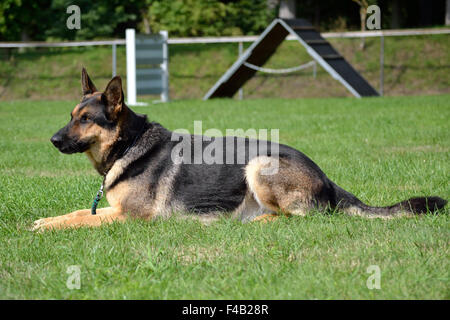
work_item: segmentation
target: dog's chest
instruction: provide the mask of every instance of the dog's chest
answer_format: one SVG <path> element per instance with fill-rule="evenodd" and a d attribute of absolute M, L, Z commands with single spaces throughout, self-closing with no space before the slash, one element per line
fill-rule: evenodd
<path fill-rule="evenodd" d="M 121 211 L 143 218 L 151 218 L 157 216 L 168 216 L 174 209 L 183 210 L 173 200 L 173 181 L 179 169 L 179 165 L 166 166 L 163 171 L 158 164 L 160 161 L 151 162 L 144 165 L 137 175 L 129 175 L 127 169 L 130 165 L 122 160 L 118 160 L 114 165 L 106 177 L 105 181 L 105 185 L 107 192 L 106 196 L 109 203 L 112 207 L 120 208 Z"/>

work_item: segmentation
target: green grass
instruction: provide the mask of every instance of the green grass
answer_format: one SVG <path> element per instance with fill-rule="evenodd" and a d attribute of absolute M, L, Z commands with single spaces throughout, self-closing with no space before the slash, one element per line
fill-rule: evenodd
<path fill-rule="evenodd" d="M 0 102 L 19 99 L 78 99 L 81 66 L 85 66 L 98 88 L 104 88 L 111 77 L 111 68 L 112 55 L 111 46 L 100 47 L 68 48 L 41 48 L 34 50 L 29 49 L 22 53 L 12 52 L 8 58 L 5 50 L 0 50 Z M 386 37 L 385 42 L 384 94 L 390 96 L 428 94 L 450 94 L 449 64 L 450 58 L 450 46 L 449 35 L 435 35 L 431 36 L 399 37 Z M 201 99 L 213 85 L 234 62 L 237 58 L 238 44 L 227 44 L 169 45 L 170 95 L 172 99 Z M 244 85 L 244 97 L 249 98 L 262 98 L 339 97 L 350 96 L 349 92 L 319 66 L 316 80 L 312 78 L 312 68 L 286 75 L 258 74 Z M 380 69 L 380 40 L 376 38 L 366 38 L 366 50 L 360 50 L 360 39 L 329 39 L 333 46 L 378 90 Z M 303 47 L 296 41 L 285 41 L 267 63 L 266 67 L 279 69 L 296 66 L 312 60 Z M 118 46 L 117 55 L 117 74 L 126 77 L 126 59 L 124 46 Z"/>
<path fill-rule="evenodd" d="M 67 121 L 75 101 L 0 102 L 0 299 L 70 298 L 93 299 L 214 299 L 218 298 L 249 299 L 449 299 L 449 249 L 450 223 L 448 207 L 443 214 L 386 220 L 352 217 L 341 214 L 323 215 L 316 213 L 306 217 L 283 218 L 271 223 L 243 223 L 225 219 L 206 227 L 198 222 L 174 219 L 151 221 L 134 221 L 95 228 L 34 233 L 26 230 L 33 220 L 89 207 L 101 181 L 84 155 L 63 155 L 50 145 L 49 137 Z M 449 199 L 450 139 L 449 120 L 450 116 L 449 96 L 440 96 L 361 99 L 248 100 L 182 101 L 134 108 L 171 129 L 184 128 L 193 130 L 193 120 L 203 120 L 203 129 L 250 128 L 280 129 L 280 142 L 298 148 L 309 156 L 338 184 L 372 205 L 387 205 L 413 196 L 436 195 Z M 66 287 L 67 267 L 77 264 L 81 269 L 81 290 L 70 290 Z M 381 270 L 381 290 L 369 290 L 366 286 L 369 265 L 378 265 Z M 108 206 L 105 199 L 100 206 Z"/>

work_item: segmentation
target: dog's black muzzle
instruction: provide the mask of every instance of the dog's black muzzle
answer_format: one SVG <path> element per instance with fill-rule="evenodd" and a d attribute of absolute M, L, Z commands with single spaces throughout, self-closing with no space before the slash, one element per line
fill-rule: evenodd
<path fill-rule="evenodd" d="M 59 149 L 60 149 L 63 143 L 63 139 L 62 135 L 58 132 L 52 136 L 50 140 L 55 147 Z"/>
<path fill-rule="evenodd" d="M 70 154 L 79 152 L 83 152 L 89 149 L 89 143 L 68 137 L 67 132 L 67 127 L 64 127 L 52 136 L 50 140 L 55 147 L 61 152 L 66 154 Z"/>

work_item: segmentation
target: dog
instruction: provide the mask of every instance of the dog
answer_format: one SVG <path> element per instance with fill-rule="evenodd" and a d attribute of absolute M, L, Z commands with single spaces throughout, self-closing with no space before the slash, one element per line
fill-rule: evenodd
<path fill-rule="evenodd" d="M 218 137 L 205 139 L 191 134 L 176 134 L 166 129 L 158 123 L 148 121 L 145 115 L 136 114 L 125 104 L 121 78 L 116 76 L 108 84 L 104 92 L 99 92 L 83 67 L 81 81 L 83 95 L 80 103 L 73 109 L 69 123 L 52 136 L 51 143 L 64 154 L 85 153 L 99 174 L 104 177 L 103 185 L 110 208 L 80 210 L 61 216 L 45 218 L 35 221 L 32 230 L 40 230 L 89 226 L 98 226 L 115 221 L 124 221 L 129 217 L 147 219 L 172 216 L 175 212 L 182 212 L 187 216 L 196 217 L 203 221 L 210 221 L 226 215 L 246 221 L 270 220 L 280 214 L 295 215 L 305 215 L 312 210 L 332 210 L 360 216 L 386 218 L 405 215 L 409 216 L 442 209 L 448 202 L 440 197 L 422 197 L 414 198 L 386 207 L 369 206 L 331 181 L 314 162 L 301 152 L 288 146 L 274 143 L 263 152 L 251 152 L 250 147 L 253 141 L 260 145 L 262 141 L 236 137 Z M 185 152 L 189 161 L 193 159 L 191 152 L 195 153 L 195 140 L 200 140 L 200 151 L 204 151 L 216 142 L 228 149 L 222 153 L 229 155 L 231 150 L 233 160 L 244 154 L 243 161 L 228 161 L 217 163 L 175 161 L 173 154 L 178 155 L 179 137 L 188 142 Z M 264 172 L 273 167 L 271 172 Z"/>

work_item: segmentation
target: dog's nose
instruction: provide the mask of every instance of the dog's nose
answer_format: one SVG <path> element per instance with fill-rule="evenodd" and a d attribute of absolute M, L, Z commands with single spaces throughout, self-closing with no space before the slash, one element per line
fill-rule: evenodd
<path fill-rule="evenodd" d="M 55 147 L 59 148 L 62 144 L 62 136 L 57 134 L 55 134 L 55 136 L 54 134 L 50 140 L 53 144 Z"/>

